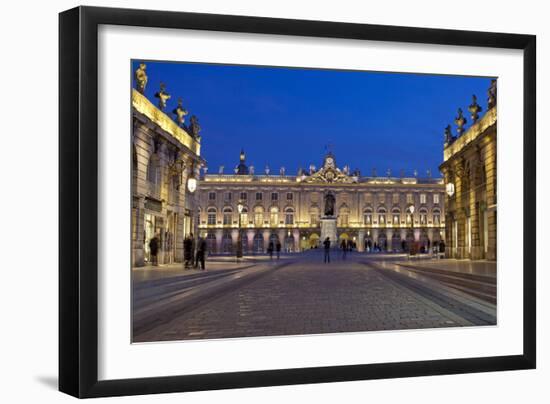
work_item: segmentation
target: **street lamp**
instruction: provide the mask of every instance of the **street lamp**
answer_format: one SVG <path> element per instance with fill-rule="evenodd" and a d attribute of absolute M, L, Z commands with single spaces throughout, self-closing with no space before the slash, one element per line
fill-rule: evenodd
<path fill-rule="evenodd" d="M 413 238 L 409 245 L 409 259 L 412 255 L 413 246 L 414 240 L 414 216 L 413 216 L 415 208 L 414 209 L 414 205 L 411 205 L 409 208 L 410 215 L 411 221 L 411 234 Z"/>
<path fill-rule="evenodd" d="M 242 212 L 244 208 L 244 206 L 241 200 L 240 199 L 237 206 L 238 212 L 238 229 L 237 248 L 236 255 L 237 261 L 243 256 L 242 243 L 241 226 L 241 222 Z"/>

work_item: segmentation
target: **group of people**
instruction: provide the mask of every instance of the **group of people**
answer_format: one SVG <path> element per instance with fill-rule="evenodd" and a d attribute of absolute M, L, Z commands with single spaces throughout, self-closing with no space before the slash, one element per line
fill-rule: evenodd
<path fill-rule="evenodd" d="M 205 269 L 205 261 L 207 249 L 207 245 L 206 241 L 203 237 L 199 236 L 196 242 L 191 232 L 189 235 L 185 237 L 183 244 L 184 250 L 184 269 L 199 268 L 204 271 Z"/>
<path fill-rule="evenodd" d="M 280 259 L 281 245 L 280 241 L 278 240 L 275 241 L 271 240 L 268 245 L 267 251 L 270 257 L 270 259 L 273 259 L 273 254 L 275 250 L 276 254 L 277 259 Z"/>
<path fill-rule="evenodd" d="M 342 259 L 345 260 L 348 252 L 352 252 L 356 247 L 356 243 L 351 240 L 342 239 L 339 247 L 340 247 L 342 255 Z M 330 263 L 330 259 L 331 243 L 330 237 L 326 237 L 323 242 L 324 252 L 324 263 Z"/>

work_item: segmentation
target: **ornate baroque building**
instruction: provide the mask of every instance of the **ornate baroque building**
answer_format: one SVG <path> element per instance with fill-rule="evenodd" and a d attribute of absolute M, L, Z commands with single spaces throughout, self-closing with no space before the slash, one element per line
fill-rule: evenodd
<path fill-rule="evenodd" d="M 455 122 L 457 126 L 457 136 L 452 136 L 450 126 L 446 128 L 444 151 L 444 162 L 439 166 L 444 176 L 446 191 L 446 239 L 447 243 L 446 256 L 456 258 L 485 259 L 496 260 L 497 236 L 497 152 L 496 141 L 497 133 L 496 80 L 492 80 L 489 92 L 487 112 L 479 119 L 481 108 L 477 103 L 475 96 L 468 109 L 471 115 L 472 123 L 468 130 L 463 130 L 466 122 L 460 109 Z"/>
<path fill-rule="evenodd" d="M 400 251 L 414 239 L 426 247 L 444 237 L 444 184 L 441 178 L 397 178 L 390 175 L 379 177 L 375 175 L 370 177 L 360 176 L 358 172 L 351 173 L 347 167 L 341 169 L 337 167 L 334 154 L 327 153 L 320 169 L 310 168 L 309 172 L 300 171 L 296 176 L 287 175 L 282 167 L 278 174 L 272 174 L 268 168 L 261 174 L 255 174 L 253 168 L 246 165 L 245 154 L 241 152 L 240 161 L 233 174 L 224 174 L 221 167 L 219 174 L 204 174 L 199 183 L 198 201 L 199 207 L 198 214 L 199 232 L 206 237 L 210 253 L 233 253 L 236 247 L 240 228 L 245 253 L 264 252 L 270 240 L 279 240 L 285 251 L 295 252 L 319 246 L 321 231 L 320 221 L 327 211 L 328 200 L 337 222 L 337 237 L 355 241 L 359 251 L 363 251 L 366 245 L 377 243 L 383 250 Z M 411 205 L 415 209 L 410 213 Z M 239 204 L 242 210 L 239 215 Z"/>
<path fill-rule="evenodd" d="M 198 122 L 192 117 L 190 127 L 183 125 L 183 116 L 187 114 L 180 103 L 173 113 L 180 118 L 176 122 L 163 112 L 169 95 L 163 85 L 156 95 L 159 100 L 159 105 L 155 106 L 142 94 L 146 83 L 145 67 L 143 63 L 136 73 L 136 89 L 132 90 L 132 114 L 133 120 L 132 143 L 133 164 L 132 173 L 132 266 L 141 266 L 150 262 L 149 241 L 156 234 L 160 241 L 159 263 L 162 264 L 182 261 L 183 237 L 194 229 L 194 185 L 203 161 L 200 156 L 200 140 Z"/>

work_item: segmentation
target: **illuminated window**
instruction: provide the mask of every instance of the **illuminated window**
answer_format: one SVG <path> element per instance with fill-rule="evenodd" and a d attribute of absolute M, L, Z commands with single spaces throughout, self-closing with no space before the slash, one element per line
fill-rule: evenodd
<path fill-rule="evenodd" d="M 420 224 L 422 225 L 426 225 L 427 223 L 427 211 L 423 210 L 422 209 L 419 213 Z"/>
<path fill-rule="evenodd" d="M 426 194 L 420 194 L 420 203 L 422 204 L 426 204 Z"/>
<path fill-rule="evenodd" d="M 271 207 L 270 212 L 270 225 L 273 226 L 277 226 L 278 224 L 279 213 L 279 209 L 276 207 Z"/>
<path fill-rule="evenodd" d="M 386 199 L 386 197 L 385 193 L 379 193 L 378 195 L 379 203 L 384 204 Z"/>
<path fill-rule="evenodd" d="M 287 208 L 285 211 L 285 224 L 288 225 L 293 225 L 294 223 L 294 210 L 291 208 Z"/>
<path fill-rule="evenodd" d="M 434 225 L 439 226 L 440 224 L 440 211 L 438 210 L 434 210 L 433 213 L 433 221 Z"/>
<path fill-rule="evenodd" d="M 243 207 L 243 208 L 240 215 L 241 226 L 246 226 L 246 225 L 248 222 L 248 211 L 247 207 Z"/>
<path fill-rule="evenodd" d="M 207 224 L 210 225 L 215 225 L 216 223 L 216 209 L 214 208 L 208 208 L 207 213 Z"/>
<path fill-rule="evenodd" d="M 223 223 L 224 225 L 228 225 L 232 224 L 232 209 L 228 207 L 225 207 L 223 211 Z"/>
<path fill-rule="evenodd" d="M 364 214 L 364 224 L 367 225 L 371 225 L 372 223 L 372 212 L 368 211 L 365 211 Z"/>
<path fill-rule="evenodd" d="M 398 225 L 400 220 L 400 215 L 398 214 L 393 214 L 393 218 L 392 220 L 394 225 Z"/>
<path fill-rule="evenodd" d="M 260 206 L 254 208 L 254 223 L 256 227 L 262 227 L 263 225 L 263 214 L 264 212 L 262 207 Z"/>
<path fill-rule="evenodd" d="M 373 199 L 371 193 L 366 193 L 365 196 L 365 201 L 367 204 L 371 204 Z"/>
<path fill-rule="evenodd" d="M 433 203 L 435 204 L 439 204 L 439 195 L 440 194 L 436 193 L 434 194 L 433 195 Z"/>
<path fill-rule="evenodd" d="M 413 195 L 414 194 L 410 193 L 406 195 L 406 198 L 407 204 L 412 204 L 414 203 L 413 199 Z"/>

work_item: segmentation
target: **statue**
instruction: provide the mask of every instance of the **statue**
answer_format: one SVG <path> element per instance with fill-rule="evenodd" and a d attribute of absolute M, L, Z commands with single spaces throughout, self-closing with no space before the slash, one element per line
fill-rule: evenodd
<path fill-rule="evenodd" d="M 490 109 L 496 106 L 497 102 L 497 80 L 492 78 L 490 86 L 488 90 L 488 99 L 487 104 L 488 104 L 487 108 Z"/>
<path fill-rule="evenodd" d="M 188 111 L 183 108 L 182 103 L 182 98 L 178 98 L 178 106 L 171 112 L 176 115 L 176 120 L 179 126 L 182 127 L 184 126 L 185 117 L 188 113 Z"/>
<path fill-rule="evenodd" d="M 270 174 L 270 169 L 268 165 L 266 165 L 265 170 L 265 174 L 268 175 Z"/>
<path fill-rule="evenodd" d="M 432 174 L 431 169 L 427 169 L 426 174 L 427 172 L 427 177 L 430 178 L 432 177 Z"/>
<path fill-rule="evenodd" d="M 166 108 L 166 104 L 167 100 L 171 98 L 171 95 L 166 92 L 166 87 L 164 83 L 160 83 L 160 91 L 156 93 L 155 94 L 154 96 L 159 99 L 158 108 L 162 111 Z"/>
<path fill-rule="evenodd" d="M 254 169 L 255 169 L 253 165 L 249 166 L 249 173 L 250 175 L 254 175 Z"/>
<path fill-rule="evenodd" d="M 461 136 L 464 131 L 464 127 L 467 122 L 468 121 L 464 118 L 462 109 L 460 108 L 458 108 L 458 115 L 455 119 L 455 123 L 457 126 L 457 132 L 458 136 Z"/>
<path fill-rule="evenodd" d="M 446 145 L 452 143 L 454 139 L 453 138 L 452 132 L 451 129 L 451 125 L 447 125 L 447 126 L 445 129 L 444 135 L 445 137 L 445 143 Z"/>
<path fill-rule="evenodd" d="M 225 166 L 221 165 L 220 164 L 218 173 L 221 175 L 224 173 L 224 167 Z"/>
<path fill-rule="evenodd" d="M 418 176 L 418 170 L 416 169 L 414 169 L 413 174 L 413 175 L 416 179 Z"/>
<path fill-rule="evenodd" d="M 334 216 L 334 211 L 335 199 L 334 195 L 330 192 L 328 192 L 325 196 L 325 202 L 324 215 L 327 216 Z"/>
<path fill-rule="evenodd" d="M 284 166 L 280 168 L 280 174 L 281 176 L 285 176 L 285 168 Z"/>
<path fill-rule="evenodd" d="M 477 97 L 474 95 L 472 95 L 472 103 L 468 108 L 469 112 L 470 112 L 473 123 L 476 123 L 479 118 L 479 112 L 483 109 L 477 103 Z"/>
<path fill-rule="evenodd" d="M 198 119 L 195 115 L 192 115 L 190 119 L 190 123 L 189 130 L 190 131 L 192 136 L 198 140 L 200 140 L 200 134 L 201 128 L 199 124 Z"/>
<path fill-rule="evenodd" d="M 148 80 L 148 78 L 146 74 L 146 64 L 144 63 L 140 63 L 138 68 L 135 72 L 135 74 L 136 88 L 139 93 L 144 94 L 146 85 Z"/>
<path fill-rule="evenodd" d="M 392 173 L 391 171 L 392 170 L 388 168 L 386 172 L 388 178 L 390 178 Z"/>
<path fill-rule="evenodd" d="M 377 177 L 377 170 L 378 169 L 374 168 L 372 170 L 372 177 Z"/>

